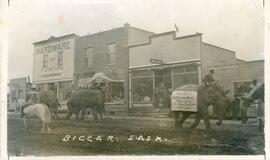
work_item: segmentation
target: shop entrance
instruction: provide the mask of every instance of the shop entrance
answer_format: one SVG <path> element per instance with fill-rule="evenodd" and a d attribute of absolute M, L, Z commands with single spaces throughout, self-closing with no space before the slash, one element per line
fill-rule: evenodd
<path fill-rule="evenodd" d="M 169 108 L 169 98 L 171 93 L 172 85 L 171 73 L 171 69 L 162 69 L 164 70 L 160 70 L 154 71 L 154 87 L 153 104 L 155 108 L 159 108 L 160 107 L 165 108 Z"/>
<path fill-rule="evenodd" d="M 154 71 L 154 88 L 160 88 L 162 83 L 164 84 L 167 90 L 172 88 L 171 70 L 172 69 L 164 69 L 166 70 L 162 70 Z"/>

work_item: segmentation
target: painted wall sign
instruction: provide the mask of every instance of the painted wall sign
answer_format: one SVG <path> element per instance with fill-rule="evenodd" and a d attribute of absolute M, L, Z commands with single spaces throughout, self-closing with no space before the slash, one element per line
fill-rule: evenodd
<path fill-rule="evenodd" d="M 66 39 L 60 39 L 59 41 L 55 41 L 55 40 L 52 42 L 48 41 L 47 43 L 40 45 L 35 45 L 34 48 L 34 55 L 33 53 L 34 58 L 33 69 L 34 67 L 33 78 L 34 82 L 48 81 L 51 80 L 71 79 L 73 78 L 74 68 L 74 55 L 75 39 L 73 38 L 70 38 Z"/>

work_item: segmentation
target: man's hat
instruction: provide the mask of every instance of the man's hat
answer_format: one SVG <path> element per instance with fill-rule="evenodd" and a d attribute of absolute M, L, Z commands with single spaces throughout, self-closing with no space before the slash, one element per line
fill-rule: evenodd
<path fill-rule="evenodd" d="M 214 82 L 214 80 L 212 76 L 208 74 L 209 75 L 206 75 L 203 79 L 204 82 Z"/>

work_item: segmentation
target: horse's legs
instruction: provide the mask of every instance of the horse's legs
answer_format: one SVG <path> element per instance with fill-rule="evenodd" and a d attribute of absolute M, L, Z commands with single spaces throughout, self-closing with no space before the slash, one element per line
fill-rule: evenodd
<path fill-rule="evenodd" d="M 42 121 L 42 127 L 40 133 L 44 133 L 45 127 L 46 126 L 45 122 Z"/>
<path fill-rule="evenodd" d="M 209 115 L 208 114 L 208 110 L 207 109 L 202 111 L 202 116 L 205 124 L 205 128 L 208 130 L 211 129 Z"/>
<path fill-rule="evenodd" d="M 27 118 L 24 118 L 24 126 L 27 130 L 28 127 L 27 122 Z"/>
<path fill-rule="evenodd" d="M 222 122 L 225 116 L 226 110 L 227 109 L 225 109 L 220 106 L 216 109 L 218 109 L 217 112 L 218 118 L 218 122 L 215 123 L 218 125 L 222 125 L 223 122 Z"/>
<path fill-rule="evenodd" d="M 192 123 L 191 128 L 196 128 L 199 124 L 202 117 L 201 113 L 198 111 L 196 114 L 195 120 L 193 124 Z"/>
<path fill-rule="evenodd" d="M 190 112 L 182 112 L 182 116 L 179 122 L 179 127 L 183 127 L 182 126 L 185 121 L 191 114 Z"/>
<path fill-rule="evenodd" d="M 97 121 L 98 119 L 97 115 L 97 111 L 95 107 L 91 107 L 91 111 L 93 115 L 94 121 Z"/>
<path fill-rule="evenodd" d="M 81 120 L 84 120 L 86 113 L 86 109 L 88 108 L 85 107 L 81 109 Z"/>
<path fill-rule="evenodd" d="M 103 121 L 102 111 L 98 111 L 101 121 Z"/>
<path fill-rule="evenodd" d="M 245 124 L 246 124 L 248 119 L 247 118 L 247 106 L 246 108 L 245 106 L 241 108 L 241 113 L 242 123 Z"/>
<path fill-rule="evenodd" d="M 50 128 L 48 124 L 46 124 L 46 126 L 48 133 L 52 133 L 51 132 Z"/>
<path fill-rule="evenodd" d="M 179 112 L 177 111 L 173 111 L 174 124 L 176 128 L 177 126 L 178 128 L 179 122 L 178 124 Z"/>
<path fill-rule="evenodd" d="M 60 119 L 59 114 L 58 115 L 59 110 L 57 108 L 55 113 L 56 115 L 57 120 L 58 119 Z"/>

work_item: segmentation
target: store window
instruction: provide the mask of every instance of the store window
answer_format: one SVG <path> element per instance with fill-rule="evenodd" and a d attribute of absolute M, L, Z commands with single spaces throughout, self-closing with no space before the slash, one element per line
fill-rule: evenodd
<path fill-rule="evenodd" d="M 67 81 L 65 82 L 59 82 L 59 86 L 58 97 L 59 100 L 66 100 L 70 98 L 72 91 L 72 81 Z"/>
<path fill-rule="evenodd" d="M 47 89 L 46 84 L 38 84 L 38 90 L 41 91 L 46 91 L 46 87 Z"/>
<path fill-rule="evenodd" d="M 152 71 L 144 70 L 146 71 L 138 71 L 132 72 L 132 92 L 133 98 L 132 96 L 133 102 L 151 102 L 153 99 L 153 75 Z"/>
<path fill-rule="evenodd" d="M 237 82 L 233 82 L 234 95 L 235 97 L 239 97 L 245 94 L 246 92 L 247 94 L 250 90 L 251 89 L 250 86 L 252 83 L 252 81 L 239 81 Z"/>
<path fill-rule="evenodd" d="M 109 63 L 110 65 L 114 65 L 115 63 L 116 58 L 114 57 L 116 57 L 115 52 L 115 48 L 116 48 L 114 43 L 110 43 L 112 44 L 108 44 L 108 49 L 109 59 Z"/>
<path fill-rule="evenodd" d="M 107 83 L 106 92 L 106 102 L 123 102 L 125 97 L 124 82 L 109 82 Z"/>
<path fill-rule="evenodd" d="M 173 69 L 173 79 L 174 85 L 173 87 L 174 89 L 183 85 L 190 84 L 198 84 L 199 80 L 198 79 L 198 66 L 196 65 L 185 65 L 187 66 L 182 66 L 174 68 Z"/>
<path fill-rule="evenodd" d="M 85 51 L 86 56 L 85 61 L 85 65 L 86 63 L 87 68 L 92 68 L 94 66 L 93 55 L 93 48 L 86 48 Z"/>
<path fill-rule="evenodd" d="M 11 93 L 11 98 L 12 102 L 16 102 L 17 99 L 16 94 L 17 93 L 16 90 L 13 90 Z"/>
<path fill-rule="evenodd" d="M 48 56 L 49 55 L 45 54 L 43 56 L 43 64 L 42 62 L 43 66 L 41 67 L 46 68 L 48 67 Z"/>

